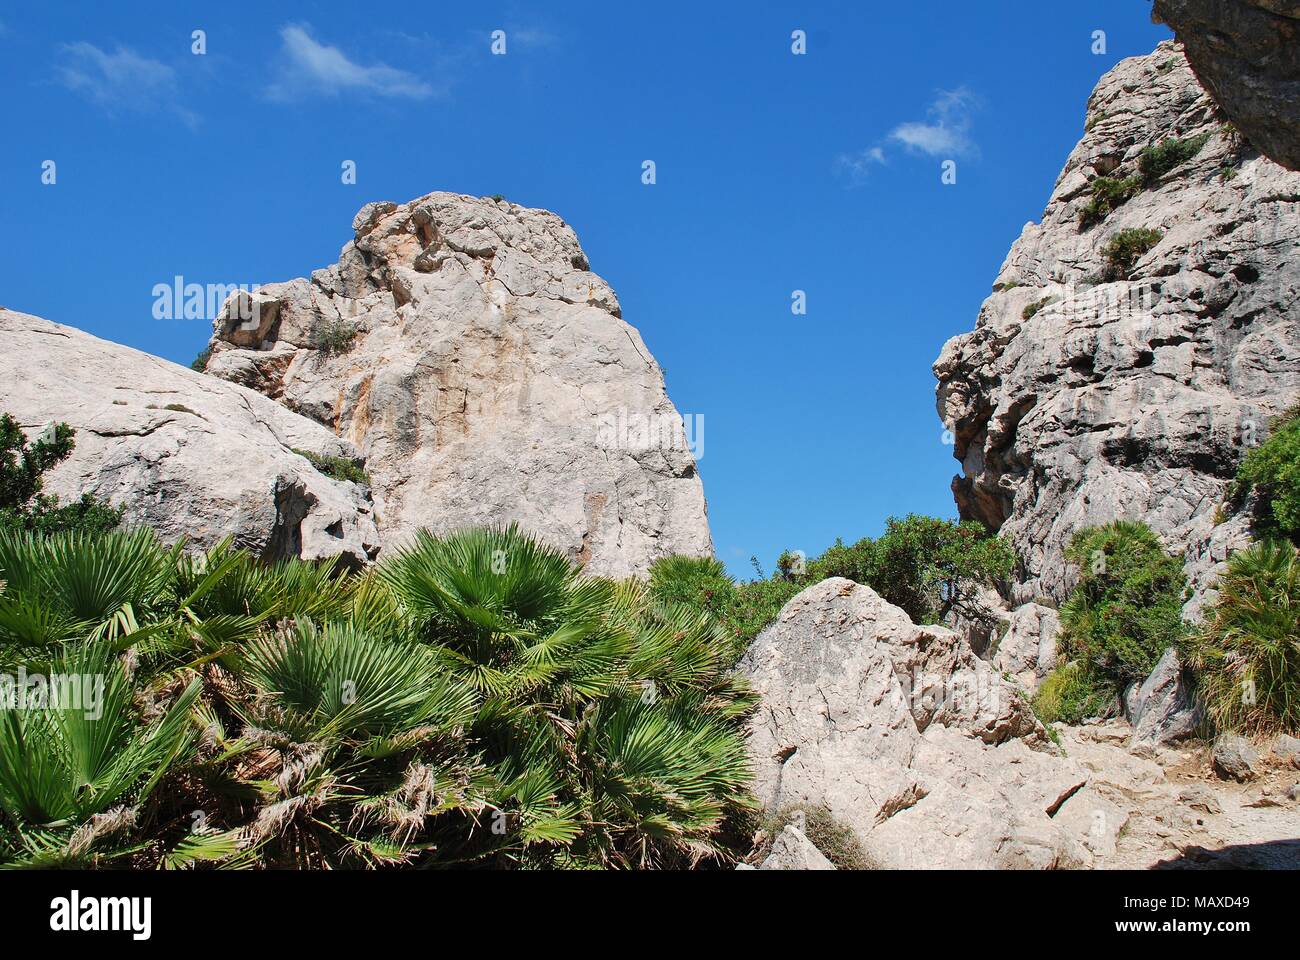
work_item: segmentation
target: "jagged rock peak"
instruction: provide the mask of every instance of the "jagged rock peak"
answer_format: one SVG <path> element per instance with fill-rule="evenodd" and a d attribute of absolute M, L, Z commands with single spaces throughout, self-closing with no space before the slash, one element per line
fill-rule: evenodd
<path fill-rule="evenodd" d="M 1168 41 L 1150 55 L 1124 61 L 1102 78 L 1088 105 L 1086 134 L 1070 155 L 1040 222 L 1028 224 L 1012 248 L 972 332 L 949 340 L 935 366 L 939 415 L 952 431 L 964 474 L 953 482 L 961 516 L 979 519 L 1009 536 L 1022 559 L 1015 599 L 1064 598 L 1073 580 L 1061 553 L 1075 530 L 1121 518 L 1147 521 L 1174 550 L 1185 551 L 1195 591 L 1193 614 L 1219 565 L 1247 536 L 1243 517 L 1220 524 L 1217 509 L 1245 451 L 1265 438 L 1270 420 L 1300 398 L 1300 177 L 1258 155 L 1236 138 L 1196 79 L 1179 47 Z M 1163 144 L 1158 163 L 1142 151 Z"/>
<path fill-rule="evenodd" d="M 258 390 L 354 442 L 368 463 L 384 545 L 396 544 L 420 526 L 442 530 L 473 524 L 514 521 L 567 551 L 593 573 L 615 576 L 643 573 L 656 558 L 675 553 L 711 556 L 712 546 L 696 456 L 702 455 L 703 419 L 683 419 L 667 397 L 662 372 L 636 330 L 624 321 L 610 285 L 593 273 L 573 231 L 558 215 L 494 199 L 435 192 L 407 203 L 369 203 L 359 211 L 338 262 L 306 278 L 272 285 L 233 298 L 216 321 L 208 372 Z"/>

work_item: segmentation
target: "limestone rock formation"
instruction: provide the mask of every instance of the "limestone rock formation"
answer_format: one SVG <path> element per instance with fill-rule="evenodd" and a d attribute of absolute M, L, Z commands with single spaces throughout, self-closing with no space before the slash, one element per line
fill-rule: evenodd
<path fill-rule="evenodd" d="M 869 861 L 885 868 L 1050 868 L 1088 866 L 1112 848 L 1128 814 L 1090 788 L 1088 771 L 1057 753 L 1019 690 L 977 656 L 957 634 L 939 627 L 918 626 L 868 588 L 837 577 L 808 588 L 790 601 L 740 662 L 762 701 L 749 730 L 758 797 L 769 811 L 817 804 L 855 832 Z"/>
<path fill-rule="evenodd" d="M 1184 45 L 1194 70 L 1226 113 L 1253 144 L 1274 161 L 1293 170 L 1300 170 L 1300 3 L 1295 0 L 1155 0 L 1154 16 L 1170 26 Z"/>
<path fill-rule="evenodd" d="M 621 576 L 645 572 L 655 559 L 669 554 L 712 555 L 705 502 L 695 457 L 704 438 L 699 419 L 688 429 L 667 396 L 662 371 L 633 327 L 623 321 L 617 297 L 590 268 L 573 230 L 554 214 L 492 199 L 436 192 L 405 204 L 372 203 L 360 210 L 338 263 L 311 275 L 233 298 L 216 322 L 208 373 L 254 388 L 354 443 L 367 460 L 384 545 L 395 544 L 420 526 L 443 530 L 467 525 L 514 521 L 567 551 L 593 574 Z"/>
<path fill-rule="evenodd" d="M 1061 553 L 1076 529 L 1121 518 L 1145 520 L 1176 551 L 1186 552 L 1198 608 L 1222 561 L 1247 540 L 1247 519 L 1215 516 L 1243 454 L 1266 437 L 1270 419 L 1300 399 L 1300 178 L 1235 142 L 1177 46 L 1170 41 L 1146 57 L 1125 60 L 1101 80 L 1089 103 L 1086 134 L 1070 156 L 1040 223 L 1029 223 L 1011 250 L 973 331 L 948 342 L 935 366 L 939 415 L 953 432 L 964 475 L 953 482 L 960 513 L 1004 532 L 1022 557 L 1013 599 L 1065 598 L 1075 579 Z M 1176 137 L 1195 155 L 1170 169 L 1150 164 L 1143 179 L 1141 153 Z M 1112 211 L 1103 203 L 1084 209 L 1109 187 Z"/>
<path fill-rule="evenodd" d="M 1176 648 L 1172 647 L 1166 651 L 1148 678 L 1140 684 L 1134 684 L 1124 698 L 1124 713 L 1133 727 L 1132 744 L 1153 747 L 1163 746 L 1194 736 L 1202 726 L 1202 713 L 1193 693 L 1192 683 L 1186 674 Z"/>
<path fill-rule="evenodd" d="M 1060 627 L 1060 618 L 1057 611 L 1037 603 L 1029 603 L 1018 608 L 1010 614 L 1005 633 L 998 643 L 991 662 L 996 670 L 1011 677 L 1029 692 L 1034 692 L 1042 679 L 1054 668 L 1056 660 L 1056 642 Z"/>
<path fill-rule="evenodd" d="M 264 557 L 342 558 L 356 566 L 375 556 L 379 541 L 368 493 L 356 484 L 326 477 L 295 449 L 329 457 L 354 457 L 355 450 L 323 427 L 289 411 L 254 392 L 40 318 L 0 309 L 0 411 L 11 414 L 31 436 L 54 422 L 66 422 L 76 431 L 73 455 L 46 476 L 46 491 L 70 501 L 86 492 L 125 510 L 124 521 L 152 526 L 169 543 L 184 537 L 196 547 L 209 548 L 232 534 L 236 544 Z"/>

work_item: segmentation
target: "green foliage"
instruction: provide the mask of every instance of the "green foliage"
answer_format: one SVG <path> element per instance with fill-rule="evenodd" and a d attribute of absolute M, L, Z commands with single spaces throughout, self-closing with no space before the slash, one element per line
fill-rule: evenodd
<path fill-rule="evenodd" d="M 191 363 L 191 369 L 200 372 L 205 372 L 213 350 L 210 346 L 204 348 Z"/>
<path fill-rule="evenodd" d="M 803 588 L 801 583 L 781 577 L 737 584 L 727 574 L 722 564 L 715 559 L 674 556 L 659 560 L 653 565 L 650 575 L 650 589 L 655 598 L 664 603 L 682 604 L 709 615 L 717 622 L 726 638 L 728 661 L 734 664 L 763 629 L 775 619 L 784 605 Z"/>
<path fill-rule="evenodd" d="M 1167 138 L 1158 145 L 1147 147 L 1139 156 L 1138 163 L 1142 186 L 1150 188 L 1169 173 L 1192 159 L 1200 153 L 1210 138 L 1209 132 L 1190 138 Z"/>
<path fill-rule="evenodd" d="M 1140 259 L 1163 239 L 1163 235 L 1160 231 L 1144 228 L 1123 229 L 1114 235 L 1101 251 L 1107 265 L 1103 277 L 1108 280 L 1127 279 Z"/>
<path fill-rule="evenodd" d="M 356 327 L 344 319 L 322 322 L 315 331 L 315 348 L 322 353 L 329 355 L 346 352 L 351 348 L 357 334 Z"/>
<path fill-rule="evenodd" d="M 1101 176 L 1091 182 L 1092 199 L 1080 210 L 1080 230 L 1085 230 L 1102 221 L 1116 209 L 1126 203 L 1142 189 L 1142 180 L 1136 176 L 1121 179 Z"/>
<path fill-rule="evenodd" d="M 1041 716 L 1073 722 L 1108 712 L 1129 682 L 1145 680 L 1167 648 L 1180 642 L 1186 633 L 1181 613 L 1186 582 L 1181 562 L 1165 552 L 1158 537 L 1145 524 L 1120 521 L 1100 527 L 1083 529 L 1074 535 L 1065 557 L 1080 570 L 1079 582 L 1061 610 L 1060 658 L 1064 665 L 1044 686 L 1037 699 Z"/>
<path fill-rule="evenodd" d="M 307 459 L 318 472 L 337 480 L 351 482 L 361 485 L 369 485 L 370 479 L 363 461 L 349 458 L 315 454 L 309 451 L 295 448 L 293 452 Z"/>
<path fill-rule="evenodd" d="M 114 528 L 120 523 L 121 513 L 86 495 L 71 504 L 61 505 L 57 498 L 42 494 L 44 474 L 70 455 L 75 445 L 73 430 L 66 424 L 54 424 L 29 445 L 18 423 L 7 414 L 0 414 L 0 530 L 27 530 L 49 533 L 77 530 L 103 531 Z"/>
<path fill-rule="evenodd" d="M 885 599 L 904 610 L 917 624 L 946 622 L 953 614 L 979 619 L 983 613 L 975 602 L 978 587 L 987 587 L 1010 578 L 1015 562 L 1014 552 L 1005 541 L 989 535 L 982 525 L 971 521 L 961 523 L 911 514 L 904 519 L 890 518 L 885 533 L 877 540 L 865 539 L 850 547 L 838 542 L 808 566 L 808 581 L 816 582 L 829 577 L 844 577 L 871 587 Z"/>
<path fill-rule="evenodd" d="M 1026 307 L 1022 312 L 1022 319 L 1027 322 L 1037 315 L 1041 310 L 1055 302 L 1057 298 L 1053 296 L 1048 296 L 1032 303 Z"/>
<path fill-rule="evenodd" d="M 1259 497 L 1254 526 L 1264 537 L 1286 537 L 1295 541 L 1300 540 L 1300 407 L 1277 420 L 1269 437 L 1264 443 L 1250 451 L 1239 468 L 1235 482 L 1229 493 L 1229 500 L 1239 509 L 1252 491 Z"/>
<path fill-rule="evenodd" d="M 977 588 L 990 586 L 1011 576 L 1016 557 L 1005 541 L 989 536 L 981 525 L 970 522 L 960 523 L 913 515 L 903 519 L 891 518 L 880 540 L 864 539 L 850 546 L 839 540 L 819 557 L 805 562 L 789 551 L 778 558 L 778 572 L 771 578 L 762 578 L 749 583 L 736 584 L 717 560 L 673 556 L 659 561 L 651 569 L 650 590 L 660 602 L 685 604 L 716 619 L 727 637 L 732 661 L 739 658 L 761 631 L 775 619 L 784 605 L 805 587 L 831 577 L 843 577 L 874 588 L 885 600 L 903 608 L 917 623 L 937 623 L 958 615 L 981 621 L 986 614 L 975 602 Z"/>
<path fill-rule="evenodd" d="M 658 602 L 642 584 L 586 578 L 562 555 L 508 527 L 436 537 L 425 534 L 363 576 L 296 561 L 266 565 L 227 543 L 200 555 L 163 547 L 149 531 L 50 536 L 0 531 L 0 674 L 74 672 L 105 679 L 103 710 L 93 721 L 62 708 L 0 709 L 0 864 L 326 867 L 420 865 L 672 867 L 733 859 L 734 823 L 754 813 L 742 729 L 753 699 L 729 668 L 727 640 L 711 617 L 683 604 Z"/>
<path fill-rule="evenodd" d="M 1236 731 L 1250 735 L 1300 732 L 1300 558 L 1294 545 L 1284 541 L 1266 541 L 1233 555 L 1217 586 L 1218 596 L 1204 628 L 1191 635 L 1184 647 L 1185 659 L 1196 675 L 1197 692 L 1212 723 L 1221 731 Z"/>
<path fill-rule="evenodd" d="M 1076 725 L 1095 717 L 1105 715 L 1114 708 L 1114 691 L 1095 681 L 1081 662 L 1071 662 L 1058 667 L 1044 679 L 1034 696 L 1032 703 L 1036 715 L 1049 731 L 1055 732 L 1050 725 L 1057 722 Z"/>

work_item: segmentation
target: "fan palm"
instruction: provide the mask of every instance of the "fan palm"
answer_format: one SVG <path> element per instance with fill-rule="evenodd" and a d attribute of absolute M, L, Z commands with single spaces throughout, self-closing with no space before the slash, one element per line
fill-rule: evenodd
<path fill-rule="evenodd" d="M 1190 638 L 1186 646 L 1187 659 L 1197 676 L 1198 693 L 1216 727 L 1249 733 L 1300 732 L 1300 557 L 1295 547 L 1284 541 L 1263 542 L 1233 555 L 1218 585 L 1218 598 L 1204 628 Z"/>
<path fill-rule="evenodd" d="M 103 642 L 72 647 L 52 660 L 46 677 L 50 696 L 41 704 L 12 703 L 0 710 L 0 807 L 7 822 L 7 859 L 18 864 L 53 865 L 96 862 L 103 839 L 133 822 L 136 809 L 188 747 L 193 737 L 188 715 L 200 691 L 197 681 L 188 685 L 159 719 L 145 722 L 135 704 L 133 686 L 121 662 Z M 89 696 L 68 698 L 76 691 Z"/>

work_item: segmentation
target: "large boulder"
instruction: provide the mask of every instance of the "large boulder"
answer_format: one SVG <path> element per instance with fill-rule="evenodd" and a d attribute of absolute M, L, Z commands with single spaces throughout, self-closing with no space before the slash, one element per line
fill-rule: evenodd
<path fill-rule="evenodd" d="M 1201 708 L 1193 693 L 1192 681 L 1185 670 L 1175 647 L 1169 647 L 1146 680 L 1131 687 L 1124 698 L 1124 712 L 1133 728 L 1131 744 L 1135 746 L 1160 747 L 1195 736 L 1201 727 L 1203 717 Z"/>
<path fill-rule="evenodd" d="M 1020 607 L 1011 613 L 1004 634 L 998 642 L 992 658 L 994 669 L 1009 676 L 1031 693 L 1055 666 L 1057 637 L 1060 630 L 1060 617 L 1056 610 L 1038 603 L 1030 603 Z"/>
<path fill-rule="evenodd" d="M 363 487 L 323 475 L 298 450 L 322 457 L 356 457 L 356 450 L 319 424 L 295 414 L 252 391 L 43 319 L 0 308 L 0 411 L 12 415 L 30 436 L 52 423 L 67 422 L 75 431 L 73 455 L 46 476 L 46 492 L 72 500 L 86 492 L 125 510 L 124 522 L 152 526 L 167 542 L 185 538 L 193 547 L 208 548 L 228 537 L 261 557 L 341 558 L 352 566 L 364 564 L 376 554 L 379 542 L 368 492 Z"/>
<path fill-rule="evenodd" d="M 1196 73 L 1226 113 L 1252 143 L 1273 160 L 1293 170 L 1300 170 L 1300 3 L 1295 0 L 1155 0 L 1154 16 L 1170 26 L 1184 46 Z"/>
<path fill-rule="evenodd" d="M 755 767 L 757 796 L 769 811 L 818 805 L 854 832 L 870 862 L 885 868 L 1048 868 L 1087 866 L 1112 845 L 1127 816 L 1090 789 L 1088 771 L 1058 753 L 1018 688 L 972 652 L 961 636 L 941 627 L 918 626 L 869 588 L 835 577 L 809 588 L 793 598 L 747 652 L 740 665 L 762 700 L 749 728 L 749 746 Z"/>
<path fill-rule="evenodd" d="M 1028 224 L 1007 257 L 973 332 L 949 340 L 936 364 L 939 414 L 952 431 L 964 473 L 953 482 L 960 514 L 1000 531 L 1017 550 L 1023 564 L 1011 595 L 1017 603 L 1047 597 L 1064 602 L 1075 578 L 1062 552 L 1077 529 L 1121 519 L 1146 521 L 1173 550 L 1185 555 L 1195 597 L 1187 612 L 1194 617 L 1228 554 L 1248 541 L 1249 520 L 1218 511 L 1243 455 L 1267 437 L 1270 420 L 1300 398 L 1300 258 L 1294 255 L 1300 228 L 1300 176 L 1250 152 L 1242 154 L 1178 47 L 1170 41 L 1151 55 L 1124 61 L 1102 79 L 1089 102 L 1086 133 L 1067 161 L 1040 222 Z M 1149 183 L 1093 226 L 1083 217 L 1100 177 L 1136 183 L 1142 151 L 1177 136 L 1200 151 Z M 1129 265 L 1106 254 L 1112 239 L 1129 230 L 1156 231 L 1158 242 Z"/>
<path fill-rule="evenodd" d="M 663 373 L 635 328 L 624 321 L 614 291 L 590 269 L 573 230 L 556 215 L 494 199 L 434 192 L 405 204 L 371 203 L 362 209 L 337 263 L 303 278 L 234 297 L 216 321 L 208 373 L 254 388 L 353 442 L 368 461 L 384 546 L 399 542 L 420 526 L 440 531 L 461 526 L 514 521 L 563 549 L 592 573 L 617 577 L 646 573 L 653 560 L 672 554 L 713 555 L 697 455 L 703 454 L 703 420 L 691 417 L 688 429 L 666 394 Z"/>

